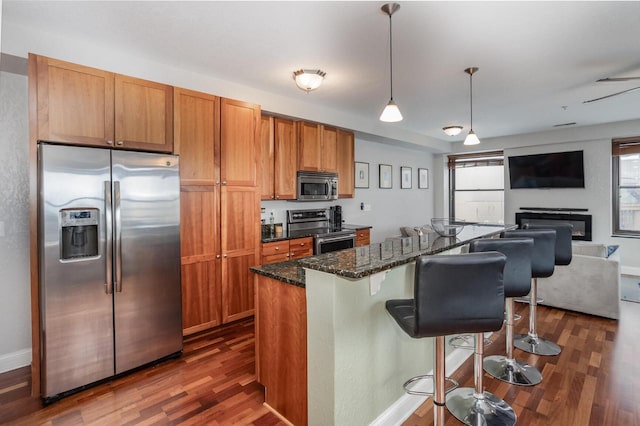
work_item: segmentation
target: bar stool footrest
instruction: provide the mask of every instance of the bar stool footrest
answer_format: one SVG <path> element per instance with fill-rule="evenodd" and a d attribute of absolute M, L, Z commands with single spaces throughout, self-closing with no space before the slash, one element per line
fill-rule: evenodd
<path fill-rule="evenodd" d="M 472 334 L 464 334 L 462 335 L 458 335 L 450 338 L 448 342 L 452 347 L 457 348 L 469 350 L 475 350 L 474 335 Z M 484 339 L 484 345 L 485 347 L 490 345 L 494 342 L 490 339 L 486 337 Z"/>
<path fill-rule="evenodd" d="M 429 396 L 434 396 L 434 392 L 429 392 L 412 390 L 409 386 L 416 382 L 425 379 L 430 379 L 434 383 L 435 379 L 433 375 L 418 375 L 407 380 L 403 385 L 404 390 L 408 394 L 414 395 Z M 447 381 L 453 385 L 445 390 L 445 395 L 450 392 L 458 388 L 459 384 L 456 380 L 449 377 L 445 377 L 445 381 Z M 435 382 L 432 387 L 435 389 Z"/>

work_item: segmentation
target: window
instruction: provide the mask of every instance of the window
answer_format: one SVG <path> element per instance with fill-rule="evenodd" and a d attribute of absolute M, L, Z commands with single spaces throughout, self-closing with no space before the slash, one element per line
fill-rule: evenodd
<path fill-rule="evenodd" d="M 474 222 L 495 223 L 504 224 L 504 169 L 503 162 L 504 156 L 502 151 L 495 152 L 454 155 L 449 156 L 448 164 L 450 176 L 450 215 L 456 218 Z"/>
<path fill-rule="evenodd" d="M 613 235 L 634 236 L 640 237 L 640 137 L 633 138 L 613 139 L 612 144 L 613 172 Z"/>

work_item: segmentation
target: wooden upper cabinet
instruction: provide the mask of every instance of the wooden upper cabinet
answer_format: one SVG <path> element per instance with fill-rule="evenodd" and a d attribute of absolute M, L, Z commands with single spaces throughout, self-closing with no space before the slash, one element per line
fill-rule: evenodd
<path fill-rule="evenodd" d="M 214 185 L 219 179 L 216 163 L 219 159 L 219 98 L 215 96 L 174 87 L 174 153 L 180 155 L 180 177 L 182 185 Z"/>
<path fill-rule="evenodd" d="M 261 200 L 269 200 L 274 199 L 274 163 L 275 159 L 274 148 L 274 117 L 262 115 L 261 120 L 261 165 L 260 180 Z"/>
<path fill-rule="evenodd" d="M 29 54 L 30 67 L 36 66 L 37 84 L 37 140 L 64 142 L 85 145 L 106 146 L 114 141 L 114 77 L 112 73 L 69 63 L 50 58 Z"/>
<path fill-rule="evenodd" d="M 275 148 L 274 169 L 275 173 L 274 180 L 274 198 L 281 200 L 292 200 L 296 199 L 296 162 L 298 155 L 298 144 L 296 135 L 295 122 L 277 117 L 274 121 L 274 142 Z"/>
<path fill-rule="evenodd" d="M 296 122 L 297 127 L 298 137 L 298 170 L 311 171 L 322 171 L 321 141 L 321 126 L 316 123 L 301 121 Z"/>
<path fill-rule="evenodd" d="M 151 151 L 168 152 L 173 151 L 173 91 L 171 86 L 116 74 L 37 55 L 30 55 L 30 66 L 36 66 L 37 83 L 36 87 L 38 134 L 38 140 L 97 146 L 112 146 Z"/>
<path fill-rule="evenodd" d="M 355 194 L 354 185 L 354 133 L 338 129 L 337 134 L 337 157 L 339 181 L 339 198 L 353 198 Z"/>
<path fill-rule="evenodd" d="M 115 75 L 115 134 L 116 146 L 121 146 L 125 148 L 140 149 L 151 151 L 172 152 L 173 148 L 173 90 L 172 86 L 121 75 Z"/>
<path fill-rule="evenodd" d="M 298 130 L 298 170 L 311 171 L 332 172 L 337 173 L 338 169 L 337 160 L 337 129 L 310 122 L 301 121 L 297 122 Z"/>
<path fill-rule="evenodd" d="M 252 104 L 245 102 L 222 98 L 220 102 L 221 132 L 221 160 L 220 169 L 222 185 L 233 185 L 258 187 L 258 174 L 260 155 L 261 111 L 259 105 Z"/>
<path fill-rule="evenodd" d="M 322 131 L 321 134 L 321 141 L 322 171 L 337 173 L 338 171 L 337 148 L 337 129 L 325 126 L 321 126 Z"/>

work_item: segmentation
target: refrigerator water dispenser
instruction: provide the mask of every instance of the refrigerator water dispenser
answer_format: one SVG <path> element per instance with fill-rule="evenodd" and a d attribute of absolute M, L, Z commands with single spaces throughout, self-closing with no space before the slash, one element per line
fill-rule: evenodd
<path fill-rule="evenodd" d="M 61 247 L 60 260 L 75 260 L 82 258 L 94 257 L 98 256 L 98 227 L 99 213 L 98 209 L 64 209 L 59 212 L 60 216 L 61 236 Z"/>

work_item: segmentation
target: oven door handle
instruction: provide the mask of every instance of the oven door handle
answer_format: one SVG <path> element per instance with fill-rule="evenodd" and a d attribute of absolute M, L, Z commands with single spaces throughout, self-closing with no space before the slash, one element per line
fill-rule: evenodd
<path fill-rule="evenodd" d="M 327 243 L 337 241 L 352 239 L 356 239 L 356 235 L 357 234 L 354 233 L 350 234 L 346 234 L 337 236 L 329 237 L 320 237 L 316 240 L 320 243 Z"/>

